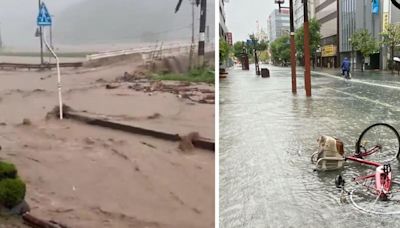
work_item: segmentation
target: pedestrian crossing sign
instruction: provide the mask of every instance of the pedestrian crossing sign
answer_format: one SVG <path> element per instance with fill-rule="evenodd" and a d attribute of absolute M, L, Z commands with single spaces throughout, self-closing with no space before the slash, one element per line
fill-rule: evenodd
<path fill-rule="evenodd" d="M 38 18 L 37 16 L 37 25 L 40 26 L 51 26 L 52 24 L 52 20 L 48 10 L 44 2 L 42 2 L 40 6 Z"/>

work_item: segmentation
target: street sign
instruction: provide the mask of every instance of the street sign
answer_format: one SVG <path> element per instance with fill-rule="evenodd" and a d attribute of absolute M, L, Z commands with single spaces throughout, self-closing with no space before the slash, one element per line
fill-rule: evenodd
<path fill-rule="evenodd" d="M 48 11 L 46 6 L 44 2 L 42 2 L 40 6 L 39 13 L 37 19 L 37 25 L 40 26 L 51 26 L 52 24 L 52 20 L 49 11 Z"/>

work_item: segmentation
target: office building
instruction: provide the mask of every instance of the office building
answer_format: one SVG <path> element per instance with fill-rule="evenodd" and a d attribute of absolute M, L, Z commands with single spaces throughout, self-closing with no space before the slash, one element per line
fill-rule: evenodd
<path fill-rule="evenodd" d="M 225 7 L 225 3 L 230 2 L 227 0 L 219 0 L 219 19 L 220 17 L 219 24 L 219 37 L 221 38 L 225 38 L 223 39 L 228 40 L 228 29 L 226 25 L 226 20 Z"/>
<path fill-rule="evenodd" d="M 285 35 L 289 34 L 290 28 L 290 23 L 289 10 L 287 9 L 281 9 L 280 13 L 278 9 L 275 9 L 269 16 L 267 21 L 268 37 L 270 42 L 271 42 L 280 37 L 284 35 Z"/>
<path fill-rule="evenodd" d="M 294 15 L 294 23 L 295 29 L 297 29 L 303 26 L 304 20 L 304 9 L 303 5 L 302 0 L 294 0 L 294 11 L 293 9 Z M 309 19 L 314 18 L 315 16 L 315 11 L 314 0 L 308 0 L 308 13 Z"/>
<path fill-rule="evenodd" d="M 319 55 L 320 60 L 318 65 L 323 64 L 321 66 L 331 68 L 340 66 L 338 55 L 338 0 L 315 0 L 315 16 L 318 21 L 321 25 L 320 34 L 321 32 L 321 51 Z"/>

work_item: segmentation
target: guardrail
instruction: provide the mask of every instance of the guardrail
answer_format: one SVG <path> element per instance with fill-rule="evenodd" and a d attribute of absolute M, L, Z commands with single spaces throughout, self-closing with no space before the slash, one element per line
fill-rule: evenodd
<path fill-rule="evenodd" d="M 57 67 L 55 63 L 49 64 L 34 64 L 14 63 L 6 63 L 2 62 L 4 63 L 0 63 L 0 69 L 44 69 L 48 69 L 55 68 Z M 66 68 L 69 67 L 74 68 L 81 67 L 83 66 L 83 62 L 72 62 L 70 63 L 60 63 L 60 67 Z"/>
<path fill-rule="evenodd" d="M 153 45 L 144 47 L 121 50 L 112 51 L 104 52 L 96 54 L 87 55 L 86 58 L 88 61 L 100 59 L 105 58 L 115 57 L 119 56 L 137 54 L 143 54 L 145 59 L 148 58 L 146 55 L 154 55 L 155 53 L 159 53 L 160 57 L 166 56 L 174 54 L 187 53 L 189 53 L 190 49 L 192 46 L 189 44 L 172 44 L 165 46 L 164 47 L 163 44 L 157 46 Z M 206 46 L 206 51 L 214 51 L 214 44 L 210 44 Z M 196 50 L 197 46 L 197 45 L 193 46 Z"/>

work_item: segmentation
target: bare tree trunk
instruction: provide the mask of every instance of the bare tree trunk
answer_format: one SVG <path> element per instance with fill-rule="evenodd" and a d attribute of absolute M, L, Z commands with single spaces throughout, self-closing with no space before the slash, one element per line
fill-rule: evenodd
<path fill-rule="evenodd" d="M 364 58 L 363 56 L 362 60 L 361 64 L 362 63 L 361 67 L 361 71 L 364 72 L 365 60 L 365 56 Z"/>
<path fill-rule="evenodd" d="M 391 59 L 390 60 L 392 64 L 392 71 L 391 69 L 393 75 L 394 71 L 395 63 L 393 57 L 394 59 L 394 45 L 391 45 Z"/>

